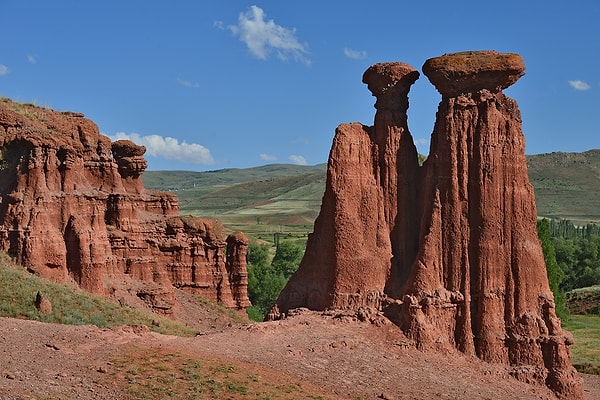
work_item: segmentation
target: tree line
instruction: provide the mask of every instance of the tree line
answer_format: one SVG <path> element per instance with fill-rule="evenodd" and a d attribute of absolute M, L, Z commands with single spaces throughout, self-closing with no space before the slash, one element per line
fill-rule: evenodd
<path fill-rule="evenodd" d="M 578 288 L 600 285 L 600 226 L 592 224 L 577 226 L 567 220 L 559 220 L 539 219 L 537 225 L 538 236 L 541 242 L 550 287 L 554 295 L 558 315 L 564 317 L 568 315 L 565 292 Z M 303 257 L 304 247 L 296 242 L 288 240 L 277 240 L 275 244 L 275 255 L 271 256 L 271 245 L 250 244 L 247 257 L 248 267 L 248 293 L 253 306 L 247 310 L 251 320 L 262 320 L 276 300 L 279 294 L 289 279 L 297 269 Z"/>
<path fill-rule="evenodd" d="M 552 241 L 556 256 L 556 260 L 561 270 L 564 275 L 560 284 L 560 288 L 565 291 L 569 291 L 578 288 L 600 285 L 600 226 L 592 224 L 581 226 L 577 226 L 567 220 L 556 221 L 552 220 L 548 222 L 552 233 Z"/>
<path fill-rule="evenodd" d="M 539 219 L 537 225 L 539 238 L 542 244 L 550 286 L 554 294 L 557 312 L 559 316 L 564 317 L 568 315 L 568 310 L 566 306 L 566 292 L 576 289 L 600 284 L 600 225 L 588 224 L 584 226 L 577 226 L 567 220 L 557 220 Z"/>

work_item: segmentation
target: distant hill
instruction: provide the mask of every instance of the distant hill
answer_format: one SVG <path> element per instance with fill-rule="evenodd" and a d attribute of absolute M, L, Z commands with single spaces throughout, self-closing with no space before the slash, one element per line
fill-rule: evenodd
<path fill-rule="evenodd" d="M 273 164 L 247 169 L 226 169 L 202 172 L 178 171 L 146 171 L 142 177 L 146 188 L 175 192 L 180 198 L 180 213 L 219 218 L 230 230 L 242 230 L 247 233 L 257 236 L 263 233 L 286 232 L 293 232 L 303 235 L 311 231 L 314 220 L 318 214 L 325 185 L 326 165 L 304 166 L 285 164 Z"/>
<path fill-rule="evenodd" d="M 243 169 L 237 168 L 232 168 L 201 172 L 185 171 L 146 171 L 142 176 L 144 184 L 146 188 L 163 190 L 164 191 L 173 191 L 191 189 L 201 186 L 227 186 L 246 182 L 259 181 L 281 177 L 297 176 L 316 172 L 323 173 L 326 171 L 326 163 L 309 166 L 286 164 L 272 164 L 256 167 Z"/>
<path fill-rule="evenodd" d="M 146 188 L 175 192 L 179 196 L 181 213 L 220 218 L 230 229 L 241 229 L 246 232 L 301 231 L 310 231 L 315 218 L 318 214 L 325 185 L 326 173 L 326 164 L 303 166 L 284 164 L 273 164 L 245 169 L 226 169 L 203 172 L 177 171 L 146 171 L 142 177 Z M 591 150 L 583 153 L 553 153 L 527 156 L 529 175 L 535 190 L 539 216 L 569 219 L 575 223 L 600 223 L 600 150 Z"/>
<path fill-rule="evenodd" d="M 529 176 L 535 190 L 538 215 L 546 217 L 568 219 L 577 224 L 592 222 L 596 224 L 600 223 L 600 148 L 580 153 L 572 153 L 558 152 L 536 155 L 527 157 Z"/>

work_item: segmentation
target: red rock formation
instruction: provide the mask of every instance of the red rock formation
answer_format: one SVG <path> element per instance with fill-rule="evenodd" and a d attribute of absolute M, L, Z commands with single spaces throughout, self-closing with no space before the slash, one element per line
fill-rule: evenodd
<path fill-rule="evenodd" d="M 398 170 L 412 163 L 412 172 L 418 169 L 416 150 L 407 128 L 408 89 L 420 74 L 406 63 L 388 63 L 373 66 L 365 72 L 363 79 L 377 98 L 376 127 L 367 127 L 357 123 L 340 125 L 337 130 L 329 157 L 326 186 L 320 215 L 315 222 L 314 232 L 309 236 L 305 254 L 300 266 L 277 301 L 277 307 L 283 312 L 295 307 L 356 309 L 361 306 L 381 307 L 384 289 L 389 278 L 393 243 L 401 249 L 405 245 L 391 237 L 391 232 L 396 230 L 396 218 L 398 211 L 414 206 L 407 201 L 412 195 L 398 196 L 397 190 L 399 183 L 411 185 L 414 178 L 399 177 Z M 402 154 L 406 157 L 400 161 L 397 154 Z M 406 229 L 405 223 L 400 225 L 399 230 Z"/>
<path fill-rule="evenodd" d="M 405 306 L 402 325 L 423 346 L 452 346 L 491 362 L 505 363 L 517 367 L 513 370 L 521 379 L 543 381 L 563 398 L 582 398 L 581 384 L 572 366 L 568 348 L 573 338 L 562 329 L 555 312 L 553 296 L 549 288 L 542 251 L 536 232 L 537 215 L 533 188 L 528 179 L 525 155 L 525 142 L 521 129 L 521 116 L 516 102 L 500 92 L 524 74 L 525 67 L 520 55 L 491 52 L 468 52 L 447 55 L 429 60 L 423 65 L 423 70 L 442 95 L 432 138 L 430 156 L 425 165 L 422 200 L 424 209 L 419 250 L 409 279 L 405 284 Z"/>
<path fill-rule="evenodd" d="M 183 288 L 235 309 L 243 309 L 248 306 L 245 255 L 247 244 L 242 234 L 237 234 L 230 244 L 230 253 L 240 255 L 229 257 L 230 266 L 225 258 L 226 235 L 223 226 L 215 220 L 178 216 L 178 198 L 172 194 L 145 190 L 140 176 L 147 166 L 143 156 L 146 149 L 129 141 L 110 142 L 109 138 L 100 134 L 96 125 L 79 114 L 67 112 L 63 113 L 2 100 L 0 106 L 0 248 L 8 252 L 31 271 L 59 282 L 73 282 L 88 291 L 118 297 L 123 284 L 157 311 L 169 313 L 176 304 L 173 287 Z"/>
<path fill-rule="evenodd" d="M 276 318 L 294 307 L 358 309 L 367 306 L 384 311 L 420 348 L 457 349 L 488 361 L 510 365 L 515 376 L 522 380 L 545 383 L 562 398 L 582 399 L 581 382 L 571 364 L 569 348 L 573 338 L 560 327 L 546 276 L 543 254 L 536 232 L 536 211 L 534 193 L 527 174 L 520 114 L 516 102 L 503 94 L 502 90 L 517 81 L 525 69 L 521 56 L 494 52 L 468 52 L 442 56 L 427 61 L 422 69 L 442 95 L 432 136 L 430 153 L 423 167 L 418 167 L 416 150 L 406 126 L 407 92 L 418 75 L 409 65 L 398 63 L 377 64 L 366 70 L 363 80 L 377 98 L 375 122 L 373 128 L 351 123 L 338 127 L 329 159 L 326 189 L 320 214 L 308 242 L 305 256 L 299 268 L 279 297 L 269 318 Z"/>
<path fill-rule="evenodd" d="M 234 232 L 227 237 L 227 257 L 226 264 L 231 292 L 235 294 L 234 298 L 235 306 L 238 310 L 243 310 L 252 305 L 247 294 L 248 281 L 247 264 L 247 248 L 249 241 L 244 232 Z"/>

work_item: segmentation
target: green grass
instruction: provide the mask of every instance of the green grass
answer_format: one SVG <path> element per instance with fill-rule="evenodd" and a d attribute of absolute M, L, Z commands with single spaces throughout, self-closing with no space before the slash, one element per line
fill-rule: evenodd
<path fill-rule="evenodd" d="M 563 327 L 572 333 L 575 339 L 575 343 L 571 346 L 571 350 L 573 358 L 573 363 L 580 372 L 600 374 L 600 315 L 577 315 L 573 314 L 568 318 L 563 321 Z"/>
<path fill-rule="evenodd" d="M 21 268 L 14 266 L 6 255 L 1 255 L 0 260 L 0 316 L 35 320 L 43 322 L 78 325 L 95 325 L 99 327 L 107 327 L 123 325 L 145 325 L 151 330 L 159 333 L 183 336 L 192 336 L 197 332 L 186 326 L 152 313 L 121 306 L 117 303 L 74 287 L 61 284 L 52 283 L 27 272 Z M 35 306 L 35 299 L 38 291 L 52 303 L 52 311 L 49 315 L 41 313 Z"/>

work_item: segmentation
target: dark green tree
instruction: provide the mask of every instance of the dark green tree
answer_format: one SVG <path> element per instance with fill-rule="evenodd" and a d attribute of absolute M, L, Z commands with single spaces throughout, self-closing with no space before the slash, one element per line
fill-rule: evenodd
<path fill-rule="evenodd" d="M 303 256 L 304 250 L 302 247 L 292 242 L 281 240 L 278 245 L 272 263 L 273 268 L 276 272 L 281 274 L 288 280 L 298 268 Z"/>
<path fill-rule="evenodd" d="M 566 291 L 600 284 L 600 236 L 594 233 L 595 229 L 585 227 L 585 233 L 575 235 L 569 235 L 568 239 L 561 235 L 554 238 L 554 244 L 556 252 L 556 259 L 565 276 L 560 288 Z M 576 232 L 584 232 L 583 227 Z"/>
<path fill-rule="evenodd" d="M 248 250 L 247 256 L 248 270 L 248 296 L 253 305 L 247 309 L 249 318 L 256 321 L 262 321 L 269 310 L 275 302 L 279 294 L 287 282 L 287 278 L 282 274 L 275 270 L 270 261 L 269 245 L 261 245 L 250 244 Z"/>
<path fill-rule="evenodd" d="M 248 248 L 247 255 L 247 263 L 254 266 L 259 265 L 265 265 L 269 263 L 269 245 L 259 245 L 251 243 Z"/>
<path fill-rule="evenodd" d="M 566 294 L 561 288 L 561 283 L 565 276 L 564 272 L 559 266 L 556 259 L 555 249 L 552 240 L 550 224 L 549 220 L 545 219 L 540 219 L 537 223 L 537 227 L 538 237 L 541 242 L 548 279 L 550 288 L 554 296 L 556 311 L 557 315 L 561 318 L 568 317 L 569 313 L 566 303 Z"/>
<path fill-rule="evenodd" d="M 273 259 L 270 263 L 270 247 L 266 245 L 249 244 L 247 256 L 248 270 L 248 295 L 253 305 L 247 309 L 250 319 L 257 321 L 262 321 L 270 309 L 276 301 L 279 294 L 284 287 L 291 276 L 297 269 L 304 253 L 301 246 L 284 240 L 280 240 Z"/>

